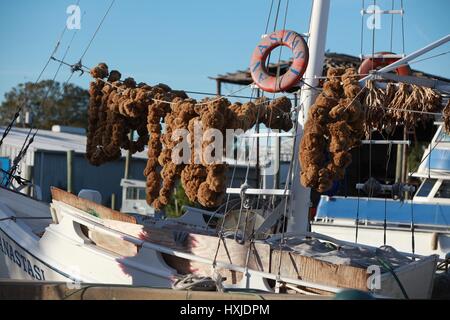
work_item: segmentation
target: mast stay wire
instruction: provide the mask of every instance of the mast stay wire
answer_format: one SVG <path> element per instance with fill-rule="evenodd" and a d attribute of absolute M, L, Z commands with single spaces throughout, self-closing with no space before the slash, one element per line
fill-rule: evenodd
<path fill-rule="evenodd" d="M 391 14 L 390 29 L 390 52 L 394 51 L 393 50 L 393 39 L 394 21 L 394 16 L 395 15 Z M 391 3 L 391 10 L 394 10 L 394 4 L 395 0 L 392 0 Z"/>
<path fill-rule="evenodd" d="M 26 153 L 29 147 L 33 142 L 35 137 L 39 130 L 39 128 L 35 128 L 34 132 L 30 138 L 31 133 L 34 129 L 31 123 L 26 137 L 20 151 L 13 161 L 13 165 L 9 171 L 9 177 L 7 181 L 6 186 L 7 186 L 11 183 L 20 162 L 23 157 Z M 53 85 L 61 69 L 62 63 L 60 63 L 53 77 L 50 85 L 47 89 L 45 94 L 39 106 L 43 108 L 48 99 L 50 91 L 55 87 Z M 64 58 L 66 56 L 70 48 L 71 43 L 76 35 L 76 30 L 64 54 Z M 62 88 L 63 90 L 65 85 L 64 84 Z"/>
<path fill-rule="evenodd" d="M 103 23 L 110 11 L 110 10 L 115 2 L 115 0 L 112 0 L 107 10 L 101 20 L 83 53 L 77 64 L 71 65 L 72 71 L 72 75 L 74 72 L 76 67 L 82 66 L 81 62 L 83 57 L 84 57 L 91 45 L 101 27 Z M 56 72 L 53 78 L 54 82 L 59 72 L 65 58 L 70 48 L 78 30 L 76 30 L 72 37 L 62 59 L 63 60 L 59 60 L 60 63 Z M 56 50 L 54 50 L 48 61 L 46 67 L 51 60 L 59 61 L 53 57 L 56 55 Z M 51 88 L 51 85 L 46 93 L 41 105 L 43 105 L 46 101 Z M 33 135 L 33 138 L 39 130 L 37 127 Z M 67 29 L 66 25 L 62 34 L 63 36 Z M 59 47 L 60 42 L 59 40 L 56 47 Z M 29 134 L 31 132 L 32 126 L 30 126 Z M 64 83 L 67 84 L 71 77 Z M 77 7 L 79 4 L 80 0 L 78 0 Z"/>
<path fill-rule="evenodd" d="M 33 142 L 36 135 L 39 130 L 37 127 L 30 139 L 31 132 L 33 131 L 33 126 L 34 125 L 30 124 L 30 128 L 19 152 L 13 161 L 13 166 L 10 168 L 8 177 L 6 183 L 7 187 L 13 180 L 19 164 L 21 160 L 26 153 L 29 147 Z M 51 54 L 43 68 L 36 79 L 35 84 L 39 81 L 48 65 L 59 48 L 64 35 L 67 29 L 66 24 Z M 61 68 L 62 64 L 60 64 L 57 69 L 52 79 L 51 85 L 48 87 L 44 97 L 39 106 L 43 106 L 47 100 L 50 92 L 53 88 L 52 84 L 53 84 Z M 19 115 L 25 103 L 20 105 L 20 106 L 14 118 L 10 124 L 5 130 L 2 138 L 0 141 L 0 147 L 4 139 L 11 129 L 15 121 Z M 77 30 L 76 30 L 70 41 L 68 46 L 64 54 L 64 59 L 68 52 L 76 34 Z M 78 6 L 81 0 L 78 0 L 76 5 Z"/>
<path fill-rule="evenodd" d="M 280 250 L 278 267 L 277 274 L 276 286 L 276 290 L 279 290 L 279 285 L 280 281 L 279 279 L 281 276 L 282 247 L 285 242 L 285 224 L 282 227 L 282 237 L 279 243 L 279 250 Z M 280 66 L 281 57 L 283 46 L 281 46 L 278 58 L 276 78 L 275 84 L 279 83 L 281 64 Z M 286 0 L 286 4 L 283 25 L 283 30 L 285 29 L 286 25 L 287 18 L 289 5 L 289 0 Z M 280 143 L 277 143 L 279 149 L 274 151 L 278 153 L 275 155 L 278 159 L 277 163 L 278 167 L 277 169 L 280 170 L 279 157 L 279 153 Z M 269 117 L 269 123 L 271 123 L 273 115 L 273 110 L 271 110 Z M 274 199 L 275 201 L 275 196 L 272 196 L 271 204 L 274 209 L 275 207 Z M 285 209 L 282 214 L 283 218 L 283 222 L 285 223 L 286 211 Z M 286 194 L 288 183 L 288 181 L 285 181 L 285 194 Z M 296 136 L 295 135 L 294 140 L 293 149 L 295 146 Z M 279 142 L 282 140 L 278 137 L 275 137 Z M 267 139 L 267 144 L 269 137 L 269 130 L 268 132 Z M 275 92 L 272 97 L 275 98 Z M 294 152 L 292 152 L 292 156 L 294 156 Z M 277 173 L 277 174 L 279 178 L 279 173 Z M 287 199 L 286 195 L 284 198 Z M 276 28 L 276 25 L 273 27 Z M 278 185 L 275 186 L 278 187 Z"/>
<path fill-rule="evenodd" d="M 28 148 L 34 140 L 34 138 L 39 130 L 37 127 L 29 141 L 28 139 L 32 131 L 33 127 L 31 124 L 28 133 L 20 152 L 14 161 L 14 165 L 10 170 L 11 174 L 9 175 L 8 182 L 8 186 L 11 181 L 12 177 L 17 169 L 19 163 L 24 154 L 23 152 L 28 150 Z M 116 0 L 112 0 L 107 10 L 103 16 L 101 20 L 83 53 L 77 64 L 71 66 L 72 70 L 72 75 L 76 71 L 81 69 L 82 65 L 81 61 L 89 49 L 95 38 L 103 23 L 110 11 L 112 7 Z M 60 63 L 52 81 L 54 82 L 58 74 L 63 63 L 63 61 L 69 50 L 72 42 L 75 36 L 76 32 L 75 32 L 64 55 L 63 59 L 59 61 Z M 46 68 L 51 60 L 56 60 L 54 57 L 59 46 L 61 40 L 59 40 L 53 52 L 45 66 Z M 46 101 L 52 86 L 50 86 L 47 91 L 45 96 L 41 104 L 42 106 Z M 67 29 L 67 27 L 65 26 L 61 36 L 62 37 Z M 72 78 L 70 76 L 66 83 Z M 79 5 L 80 0 L 78 0 L 77 5 Z M 40 77 L 43 73 L 41 71 Z"/>
<path fill-rule="evenodd" d="M 66 25 L 64 25 L 64 27 L 58 38 L 56 43 L 48 59 L 41 70 L 38 76 L 34 82 L 34 84 L 37 84 L 40 80 L 41 78 L 51 61 L 53 56 L 55 55 L 59 48 L 62 40 L 64 36 L 67 29 Z M 20 112 L 21 112 L 26 102 L 25 97 L 23 101 L 19 103 L 19 106 L 16 111 L 13 117 L 13 118 L 5 129 L 3 133 L 2 137 L 0 140 L 0 146 L 1 146 L 4 140 L 9 133 L 18 117 L 20 116 Z M 78 0 L 77 5 L 79 4 L 80 0 Z"/>
<path fill-rule="evenodd" d="M 277 65 L 276 78 L 275 84 L 279 83 L 281 68 L 281 58 L 283 47 L 284 46 L 280 46 L 280 50 L 279 52 Z M 286 26 L 288 12 L 289 6 L 289 0 L 286 0 L 286 4 L 283 23 L 283 30 L 285 30 Z M 279 153 L 280 143 L 277 143 L 278 149 L 274 151 L 277 153 L 275 156 L 278 160 L 277 162 L 278 170 L 280 169 L 279 160 L 280 151 Z M 276 31 L 279 12 L 279 8 L 282 0 L 280 0 L 278 4 L 277 14 L 274 26 L 274 31 Z M 268 150 L 270 130 L 267 130 L 266 145 L 267 150 Z M 272 209 L 275 207 L 275 196 L 273 195 L 271 198 Z M 269 123 L 271 123 L 273 116 L 273 109 L 271 109 L 269 116 Z M 278 187 L 277 182 L 279 182 L 279 174 L 277 173 L 278 179 L 274 179 L 274 187 Z M 275 139 L 278 139 L 278 142 L 282 142 L 280 137 L 275 137 Z M 271 99 L 275 99 L 275 94 L 274 92 Z M 268 61 L 268 66 L 269 64 L 270 56 L 269 54 Z"/>
<path fill-rule="evenodd" d="M 110 4 L 102 18 L 100 22 L 90 40 L 87 46 L 83 52 L 81 56 L 79 61 L 81 62 L 84 57 L 89 49 L 94 40 L 102 25 L 110 11 L 116 0 L 112 0 Z"/>
<path fill-rule="evenodd" d="M 218 234 L 218 241 L 215 254 L 212 265 L 214 274 L 216 272 L 217 258 L 220 247 L 221 241 L 224 241 L 224 237 L 223 230 L 225 222 L 226 215 L 229 213 L 227 211 L 228 207 L 228 203 L 230 199 L 230 193 L 229 195 L 228 193 L 226 202 L 225 207 L 224 215 L 222 219 L 220 228 Z M 267 33 L 273 8 L 274 0 L 271 0 L 271 3 L 268 16 L 266 21 L 265 34 Z M 230 183 L 230 187 L 233 184 L 235 175 L 236 167 L 238 166 L 234 166 L 234 167 Z M 251 98 L 249 99 L 252 99 L 254 91 L 253 89 L 251 92 Z M 243 140 L 242 138 L 239 142 L 239 146 L 241 146 Z M 244 87 L 245 88 L 250 87 L 253 83 L 248 86 Z M 259 112 L 259 108 L 258 108 L 258 114 Z M 236 158 L 236 162 L 237 164 L 237 160 Z M 242 208 L 242 204 L 241 202 L 241 206 Z M 234 154 L 233 157 L 234 159 Z M 210 219 L 211 220 L 212 216 Z"/>

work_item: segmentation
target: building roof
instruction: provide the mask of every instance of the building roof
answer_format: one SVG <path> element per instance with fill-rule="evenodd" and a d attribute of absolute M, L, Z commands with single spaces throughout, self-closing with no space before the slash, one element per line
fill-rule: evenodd
<path fill-rule="evenodd" d="M 333 67 L 351 67 L 358 68 L 361 62 L 360 58 L 355 56 L 338 53 L 326 52 L 323 71 L 323 75 L 326 75 L 328 68 Z M 254 82 L 251 77 L 249 69 L 246 69 L 219 75 L 215 77 L 211 77 L 211 79 L 218 80 L 224 83 L 240 85 L 249 85 Z M 292 63 L 288 60 L 284 60 L 279 63 L 270 63 L 268 68 L 269 73 L 275 74 L 279 64 L 280 66 L 280 73 L 283 74 Z M 450 79 L 449 79 L 412 69 L 413 76 L 439 80 L 441 81 L 450 82 Z M 299 85 L 289 89 L 289 92 L 294 92 L 300 89 Z"/>
<path fill-rule="evenodd" d="M 86 149 L 86 136 L 82 135 L 64 132 L 58 132 L 40 129 L 36 135 L 33 142 L 30 146 L 29 151 L 42 151 L 65 152 L 71 150 L 77 153 L 85 153 Z M 16 150 L 20 150 L 30 129 L 13 127 L 6 137 L 3 142 L 2 149 L 12 149 L 9 155 L 17 154 Z M 133 157 L 137 158 L 148 159 L 145 151 L 133 154 Z M 4 133 L 5 128 L 0 126 L 0 135 Z M 126 151 L 122 150 L 122 156 L 126 156 Z M 1 153 L 4 154 L 5 150 Z"/>

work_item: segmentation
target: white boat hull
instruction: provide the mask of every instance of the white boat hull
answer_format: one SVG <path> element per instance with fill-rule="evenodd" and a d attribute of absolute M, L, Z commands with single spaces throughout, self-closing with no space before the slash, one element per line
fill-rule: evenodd
<path fill-rule="evenodd" d="M 39 237 L 32 233 L 24 223 L 8 220 L 0 221 L 0 278 L 25 280 L 64 281 L 71 283 L 84 283 L 123 284 L 128 285 L 161 287 L 171 287 L 176 271 L 165 264 L 161 256 L 158 252 L 143 248 L 136 256 L 126 257 L 98 247 L 84 235 L 80 224 L 73 220 L 71 216 L 66 215 L 56 224 L 52 223 L 46 227 L 43 236 Z M 36 206 L 37 202 L 22 195 L 0 189 L 1 197 L 6 192 L 17 201 L 28 202 L 31 208 L 44 211 Z M 4 203 L 0 203 L 0 219 L 12 216 L 12 212 Z M 46 212 L 35 213 L 36 216 L 42 216 Z"/>
<path fill-rule="evenodd" d="M 1 229 L 0 230 L 0 278 L 27 280 L 50 281 L 64 281 L 71 282 L 70 275 L 67 274 L 55 268 L 44 261 L 37 257 L 26 248 L 19 244 Z"/>
<path fill-rule="evenodd" d="M 416 229 L 414 233 L 414 253 L 418 255 L 429 256 L 427 255 L 437 254 L 443 259 L 450 250 L 450 232 L 441 232 L 433 230 L 424 230 Z M 338 222 L 329 223 L 321 222 L 316 222 L 311 224 L 311 230 L 314 232 L 325 234 L 331 237 L 341 240 L 354 243 L 356 239 L 356 228 L 354 224 L 350 225 L 341 224 Z M 399 251 L 412 254 L 413 252 L 412 234 L 409 229 L 401 228 L 395 228 L 389 227 L 386 231 L 386 244 L 395 248 Z M 358 227 L 358 244 L 362 244 L 375 247 L 379 247 L 384 245 L 384 229 L 381 227 L 375 227 L 362 225 Z"/>

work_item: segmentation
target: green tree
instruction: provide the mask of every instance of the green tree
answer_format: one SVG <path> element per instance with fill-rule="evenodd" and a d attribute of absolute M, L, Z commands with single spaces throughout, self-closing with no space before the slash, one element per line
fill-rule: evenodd
<path fill-rule="evenodd" d="M 172 195 L 170 201 L 165 208 L 165 212 L 168 217 L 178 217 L 182 215 L 183 214 L 182 207 L 182 206 L 187 205 L 195 207 L 198 205 L 190 201 L 186 195 L 184 190 L 180 182 L 181 181 L 178 181 L 173 194 Z"/>
<path fill-rule="evenodd" d="M 4 100 L 0 106 L 0 125 L 7 125 L 11 120 L 21 104 L 23 112 L 30 112 L 32 118 L 33 126 L 38 128 L 49 129 L 55 124 L 82 127 L 87 128 L 87 109 L 89 98 L 89 94 L 87 90 L 73 84 L 68 84 L 64 86 L 58 82 L 50 80 L 43 80 L 37 83 L 27 82 L 18 85 L 5 94 Z"/>

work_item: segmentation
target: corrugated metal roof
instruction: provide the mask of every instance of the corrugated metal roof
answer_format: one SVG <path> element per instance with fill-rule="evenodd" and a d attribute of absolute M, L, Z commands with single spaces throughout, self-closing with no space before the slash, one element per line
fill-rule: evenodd
<path fill-rule="evenodd" d="M 71 150 L 78 153 L 85 153 L 86 147 L 86 136 L 61 132 L 55 132 L 48 130 L 39 130 L 35 137 L 34 141 L 30 147 L 30 150 L 38 151 L 36 150 L 50 151 L 65 152 Z M 2 148 L 20 148 L 25 140 L 29 129 L 25 128 L 19 128 L 13 127 L 3 142 Z M 147 158 L 146 150 L 133 155 L 133 157 L 145 159 Z M 0 126 L 0 134 L 3 134 L 5 128 Z M 126 151 L 122 149 L 122 156 L 126 156 Z"/>

